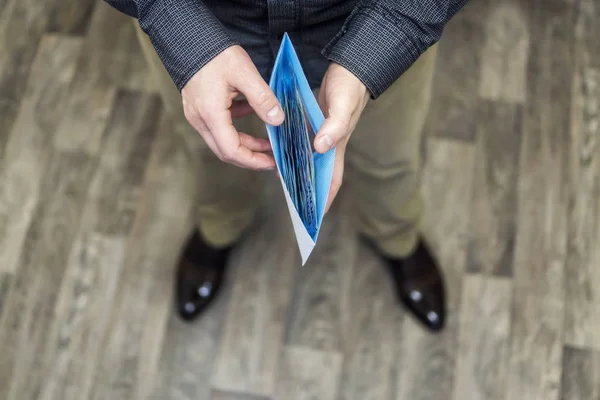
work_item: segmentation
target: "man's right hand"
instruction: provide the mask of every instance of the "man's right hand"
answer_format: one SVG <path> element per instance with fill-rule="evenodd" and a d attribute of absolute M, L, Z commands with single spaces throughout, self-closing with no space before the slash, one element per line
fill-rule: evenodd
<path fill-rule="evenodd" d="M 275 169 L 275 163 L 273 157 L 267 154 L 271 149 L 268 139 L 259 139 L 242 132 L 237 132 L 232 122 L 232 117 L 239 117 L 255 112 L 265 123 L 275 126 L 280 125 L 285 117 L 277 98 L 262 77 L 246 52 L 239 46 L 232 46 L 223 51 L 197 72 L 181 90 L 185 116 L 189 123 L 198 131 L 212 151 L 223 161 L 245 168 L 260 170 Z M 241 92 L 247 100 L 239 101 L 234 100 Z"/>

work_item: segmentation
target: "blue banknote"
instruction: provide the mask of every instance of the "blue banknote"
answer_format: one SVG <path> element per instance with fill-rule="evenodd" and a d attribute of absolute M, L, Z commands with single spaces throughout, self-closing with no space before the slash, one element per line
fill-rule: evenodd
<path fill-rule="evenodd" d="M 285 116 L 284 123 L 276 129 L 281 153 L 282 175 L 288 191 L 298 213 L 309 235 L 313 238 L 317 231 L 315 177 L 312 144 L 303 104 L 296 79 L 292 72 L 291 65 L 287 64 L 288 71 L 277 84 L 276 95 L 280 100 Z"/>

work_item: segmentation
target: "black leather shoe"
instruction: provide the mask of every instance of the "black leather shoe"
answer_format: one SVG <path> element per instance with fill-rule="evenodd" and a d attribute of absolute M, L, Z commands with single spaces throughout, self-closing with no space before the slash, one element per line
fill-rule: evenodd
<path fill-rule="evenodd" d="M 217 295 L 224 277 L 227 263 L 231 248 L 215 249 L 205 242 L 198 231 L 194 230 L 190 236 L 183 250 L 178 266 L 176 280 L 176 300 L 178 312 L 181 318 L 187 321 L 195 319 L 210 303 Z"/>
<path fill-rule="evenodd" d="M 443 329 L 445 322 L 446 305 L 444 280 L 436 261 L 422 239 L 412 254 L 405 258 L 398 259 L 386 258 L 387 264 L 396 286 L 398 297 L 420 322 L 424 324 L 429 330 L 436 332 Z"/>

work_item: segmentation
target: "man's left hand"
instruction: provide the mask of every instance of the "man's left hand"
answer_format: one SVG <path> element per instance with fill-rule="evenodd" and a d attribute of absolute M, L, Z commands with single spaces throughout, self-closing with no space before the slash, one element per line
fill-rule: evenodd
<path fill-rule="evenodd" d="M 344 167 L 344 156 L 348 141 L 369 99 L 369 92 L 363 83 L 352 73 L 340 65 L 332 63 L 326 72 L 322 81 L 318 99 L 319 104 L 326 118 L 315 138 L 315 149 L 320 153 L 324 153 L 336 146 L 336 151 L 333 175 L 325 212 L 328 211 L 342 183 Z"/>

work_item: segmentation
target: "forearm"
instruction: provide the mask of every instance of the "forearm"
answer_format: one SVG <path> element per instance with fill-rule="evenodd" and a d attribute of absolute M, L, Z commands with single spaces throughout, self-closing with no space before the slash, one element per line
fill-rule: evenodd
<path fill-rule="evenodd" d="M 372 0 L 362 2 L 357 6 L 336 37 L 323 49 L 323 55 L 351 71 L 367 86 L 373 98 L 377 98 L 401 75 L 410 67 L 419 56 L 440 39 L 443 30 L 447 22 L 466 4 L 467 0 Z"/>
<path fill-rule="evenodd" d="M 104 0 L 114 8 L 126 14 L 138 19 L 141 28 L 148 35 L 164 65 L 178 89 L 181 90 L 192 76 L 217 55 L 230 46 L 237 44 L 230 36 L 222 25 L 208 8 L 199 0 Z"/>

